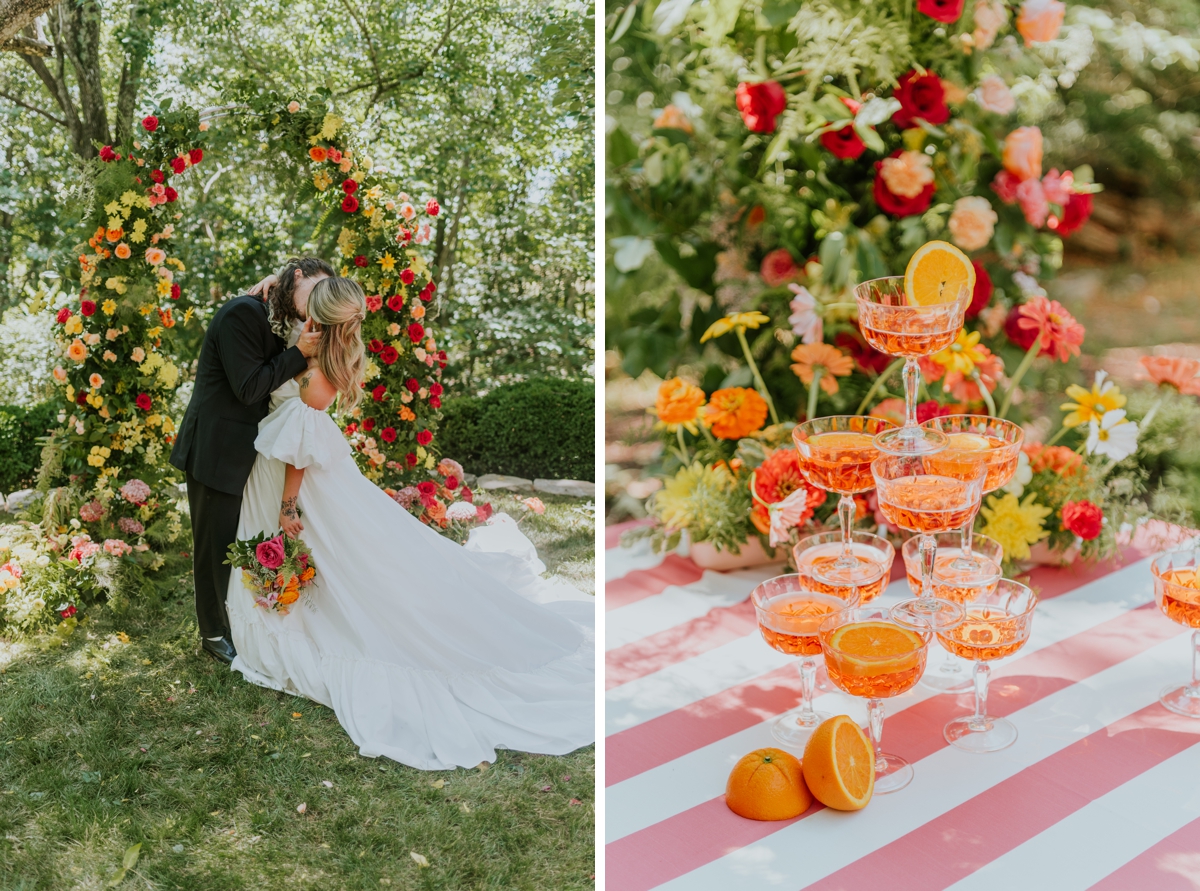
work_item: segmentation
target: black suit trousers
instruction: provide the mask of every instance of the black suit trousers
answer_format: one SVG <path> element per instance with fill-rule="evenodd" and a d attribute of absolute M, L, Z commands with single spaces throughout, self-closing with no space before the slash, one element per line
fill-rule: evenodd
<path fill-rule="evenodd" d="M 242 494 L 232 495 L 206 486 L 195 479 L 189 471 L 187 475 L 187 489 L 193 532 L 193 556 L 195 591 L 195 603 L 200 635 L 206 638 L 230 635 L 230 627 L 225 603 L 232 566 L 224 564 L 229 546 L 236 540 L 242 498 Z"/>

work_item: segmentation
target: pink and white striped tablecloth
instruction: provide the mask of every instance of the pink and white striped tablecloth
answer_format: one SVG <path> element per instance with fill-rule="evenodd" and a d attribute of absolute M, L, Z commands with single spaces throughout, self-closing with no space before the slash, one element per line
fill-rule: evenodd
<path fill-rule="evenodd" d="M 970 696 L 937 695 L 919 688 L 888 702 L 884 746 L 915 764 L 915 778 L 907 789 L 874 799 L 863 812 L 841 813 L 816 805 L 794 821 L 760 822 L 735 817 L 723 804 L 724 781 L 738 757 L 773 742 L 765 722 L 799 702 L 793 660 L 768 648 L 758 633 L 747 594 L 758 581 L 778 573 L 778 566 L 726 573 L 703 572 L 686 558 L 618 546 L 619 527 L 609 527 L 606 557 L 606 886 L 609 891 L 775 889 L 843 891 L 930 891 L 937 889 L 1139 889 L 1195 891 L 1200 888 L 1200 722 L 1172 715 L 1156 702 L 1161 687 L 1186 680 L 1191 669 L 1189 633 L 1156 610 L 1146 554 L 1163 543 L 1140 534 L 1119 560 L 1101 565 L 1033 570 L 1031 583 L 1041 594 L 1030 641 L 1018 655 L 996 664 L 988 710 L 1011 719 L 1021 734 L 1012 748 L 979 756 L 954 749 L 941 736 L 946 720 L 970 710 Z M 818 698 L 817 708 L 865 720 L 865 706 L 853 698 L 831 691 Z M 901 576 L 882 596 L 886 604 L 908 595 Z"/>

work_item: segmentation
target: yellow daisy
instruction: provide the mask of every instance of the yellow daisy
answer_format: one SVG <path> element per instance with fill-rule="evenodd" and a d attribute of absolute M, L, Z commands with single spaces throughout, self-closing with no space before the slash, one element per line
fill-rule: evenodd
<path fill-rule="evenodd" d="M 757 311 L 730 314 L 715 322 L 710 326 L 701 338 L 701 343 L 713 338 L 721 336 L 738 328 L 747 329 L 756 329 L 761 325 L 770 321 L 769 316 Z"/>
<path fill-rule="evenodd" d="M 383 271 L 390 272 L 394 270 L 396 261 L 388 251 L 378 261 Z"/>
<path fill-rule="evenodd" d="M 978 331 L 968 332 L 961 328 L 955 342 L 945 349 L 931 356 L 932 361 L 944 367 L 949 372 L 958 372 L 964 377 L 969 377 L 976 367 L 984 363 L 988 357 L 988 351 L 978 347 L 981 336 Z"/>
<path fill-rule="evenodd" d="M 1024 560 L 1030 557 L 1030 547 L 1050 534 L 1044 527 L 1044 519 L 1051 514 L 1051 510 L 1036 502 L 1036 494 L 1030 493 L 1022 502 L 1009 492 L 1000 497 L 991 495 L 981 512 L 987 522 L 981 532 L 1000 544 L 1006 557 L 1013 560 Z"/>
<path fill-rule="evenodd" d="M 1067 388 L 1066 395 L 1075 400 L 1059 406 L 1062 411 L 1069 412 L 1063 419 L 1063 426 L 1071 428 L 1092 422 L 1099 423 L 1106 412 L 1124 407 L 1127 400 L 1114 383 L 1106 380 L 1106 371 L 1097 371 L 1091 391 L 1074 384 Z"/>

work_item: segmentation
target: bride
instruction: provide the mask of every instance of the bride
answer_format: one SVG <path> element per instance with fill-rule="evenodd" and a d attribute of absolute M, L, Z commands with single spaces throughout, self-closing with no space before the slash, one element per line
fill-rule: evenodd
<path fill-rule="evenodd" d="M 255 684 L 312 699 L 332 709 L 364 756 L 384 756 L 423 770 L 452 769 L 495 760 L 496 747 L 545 754 L 564 754 L 594 741 L 594 598 L 539 578 L 540 562 L 514 554 L 533 548 L 515 528 L 481 527 L 465 549 L 424 526 L 359 472 L 346 439 L 325 410 L 338 397 L 343 411 L 359 404 L 365 359 L 359 329 L 366 312 L 364 293 L 352 279 L 329 277 L 316 283 L 307 303 L 310 325 L 320 332 L 319 348 L 304 372 L 275 390 L 255 443 L 258 454 L 244 493 L 237 536 L 241 540 L 266 532 L 303 536 L 318 572 L 309 593 L 285 616 L 257 607 L 239 572 L 231 573 L 226 605 L 237 655 L 231 667 Z"/>

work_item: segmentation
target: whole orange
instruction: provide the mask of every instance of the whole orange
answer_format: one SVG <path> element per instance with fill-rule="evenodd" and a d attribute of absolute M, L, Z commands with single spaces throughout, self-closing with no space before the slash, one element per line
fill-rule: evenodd
<path fill-rule="evenodd" d="M 801 762 L 794 756 L 778 748 L 763 748 L 750 753 L 739 760 L 729 775 L 726 790 L 726 804 L 735 814 L 750 819 L 766 821 L 790 819 L 800 815 L 809 808 L 813 799 L 804 780 Z"/>

